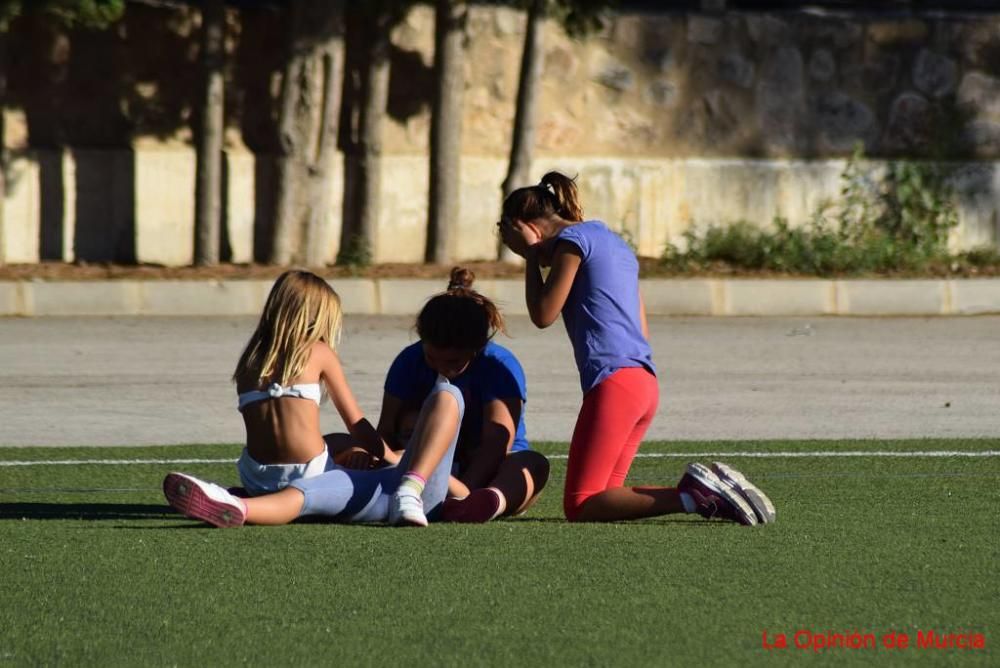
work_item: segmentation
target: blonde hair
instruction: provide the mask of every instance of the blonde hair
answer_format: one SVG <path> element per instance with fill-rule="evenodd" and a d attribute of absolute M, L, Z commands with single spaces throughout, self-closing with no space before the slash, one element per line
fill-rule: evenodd
<path fill-rule="evenodd" d="M 277 279 L 268 296 L 258 325 L 239 359 L 233 378 L 237 382 L 244 378 L 259 384 L 264 381 L 280 382 L 284 386 L 300 374 L 308 361 L 312 346 L 321 340 L 334 349 L 339 340 L 342 326 L 342 315 L 340 298 L 324 279 L 308 271 L 292 270 L 284 273 Z"/>

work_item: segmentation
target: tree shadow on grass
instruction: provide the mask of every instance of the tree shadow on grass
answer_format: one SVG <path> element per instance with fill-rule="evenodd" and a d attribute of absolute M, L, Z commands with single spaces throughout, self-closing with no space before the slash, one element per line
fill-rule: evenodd
<path fill-rule="evenodd" d="M 91 520 L 155 519 L 168 519 L 181 517 L 168 506 L 153 504 L 80 503 L 0 503 L 0 520 L 39 520 L 50 519 L 63 520 L 68 519 Z"/>

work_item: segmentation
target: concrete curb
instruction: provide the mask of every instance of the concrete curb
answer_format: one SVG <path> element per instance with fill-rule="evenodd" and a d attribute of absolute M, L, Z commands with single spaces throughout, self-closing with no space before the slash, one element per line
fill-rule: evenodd
<path fill-rule="evenodd" d="M 819 280 L 679 279 L 646 279 L 640 283 L 649 315 L 763 316 L 899 316 L 970 315 L 1000 313 L 1000 279 L 895 280 Z M 157 316 L 258 315 L 273 281 L 267 280 L 200 281 L 158 280 L 153 281 L 125 280 L 117 281 L 34 281 L 0 282 L 0 316 Z M 355 278 L 330 281 L 341 297 L 345 314 L 408 315 L 416 313 L 427 298 L 443 289 L 444 281 L 420 279 L 375 279 Z M 484 279 L 476 284 L 484 294 L 497 301 L 507 314 L 526 315 L 522 281 L 515 279 Z"/>

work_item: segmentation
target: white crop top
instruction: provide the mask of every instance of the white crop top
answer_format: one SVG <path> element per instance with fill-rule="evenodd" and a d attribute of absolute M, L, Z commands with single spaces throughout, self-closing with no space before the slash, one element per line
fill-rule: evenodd
<path fill-rule="evenodd" d="M 323 398 L 320 383 L 296 384 L 285 387 L 274 381 L 266 390 L 254 390 L 238 394 L 238 408 L 241 412 L 248 404 L 275 398 L 289 397 L 313 400 L 319 406 Z"/>

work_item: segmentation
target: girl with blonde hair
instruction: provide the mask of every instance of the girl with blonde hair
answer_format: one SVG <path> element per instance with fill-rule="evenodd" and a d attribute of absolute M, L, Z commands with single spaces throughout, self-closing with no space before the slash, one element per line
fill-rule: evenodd
<path fill-rule="evenodd" d="M 373 453 L 381 454 L 385 446 L 359 407 L 346 379 L 335 348 L 340 338 L 343 320 L 339 296 L 324 279 L 310 272 L 293 270 L 284 273 L 276 281 L 268 297 L 258 324 L 240 357 L 233 375 L 248 441 L 237 464 L 242 484 L 250 496 L 279 491 L 295 479 L 315 476 L 333 467 L 334 463 L 319 429 L 319 406 L 325 392 L 343 420 L 352 440 Z"/>

